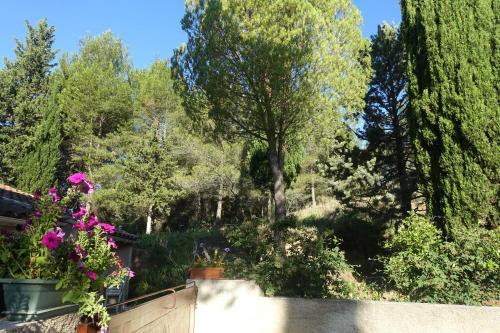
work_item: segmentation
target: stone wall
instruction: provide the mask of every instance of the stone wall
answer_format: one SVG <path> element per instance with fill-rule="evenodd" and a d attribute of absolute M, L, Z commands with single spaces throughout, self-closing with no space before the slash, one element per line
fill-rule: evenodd
<path fill-rule="evenodd" d="M 9 322 L 5 321 L 0 321 L 0 333 L 71 333 L 75 332 L 76 327 L 79 321 L 80 316 L 75 313 L 71 313 L 51 318 L 44 320 L 22 323 Z"/>
<path fill-rule="evenodd" d="M 340 300 L 326 299 L 310 299 L 275 297 L 263 297 L 260 288 L 253 282 L 238 280 L 197 280 L 198 294 L 195 318 L 195 333 L 248 333 L 253 332 L 268 333 L 434 333 L 500 333 L 500 307 L 485 307 L 435 304 Z"/>

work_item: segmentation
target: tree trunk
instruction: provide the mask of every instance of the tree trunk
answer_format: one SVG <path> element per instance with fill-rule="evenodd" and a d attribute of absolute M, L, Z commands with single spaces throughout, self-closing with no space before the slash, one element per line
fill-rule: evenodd
<path fill-rule="evenodd" d="M 316 207 L 316 203 L 315 188 L 315 183 L 314 179 L 312 179 L 311 184 L 311 189 L 312 205 L 314 207 Z"/>
<path fill-rule="evenodd" d="M 278 144 L 272 139 L 269 143 L 269 159 L 271 171 L 272 172 L 273 190 L 275 206 L 275 217 L 276 221 L 282 221 L 286 216 L 286 203 L 285 194 L 284 171 L 284 148 L 282 144 Z"/>
<path fill-rule="evenodd" d="M 400 188 L 400 201 L 401 211 L 403 215 L 407 215 L 411 208 L 411 198 L 412 194 L 410 189 L 408 175 L 406 169 L 406 163 L 404 143 L 404 139 L 401 134 L 401 131 L 399 122 L 399 118 L 397 116 L 393 118 L 394 126 L 394 132 L 396 144 L 396 153 L 398 176 L 398 180 Z"/>
<path fill-rule="evenodd" d="M 272 218 L 273 205 L 272 204 L 272 193 L 273 192 L 269 191 L 266 193 L 268 194 L 267 205 L 267 211 L 268 219 L 271 220 Z"/>
<path fill-rule="evenodd" d="M 151 234 L 152 230 L 153 220 L 152 214 L 153 206 L 151 205 L 148 210 L 147 218 L 146 233 L 147 234 Z"/>
<path fill-rule="evenodd" d="M 215 223 L 215 227 L 217 227 L 220 223 L 222 216 L 223 197 L 223 185 L 221 181 L 219 188 L 219 191 L 217 205 Z"/>

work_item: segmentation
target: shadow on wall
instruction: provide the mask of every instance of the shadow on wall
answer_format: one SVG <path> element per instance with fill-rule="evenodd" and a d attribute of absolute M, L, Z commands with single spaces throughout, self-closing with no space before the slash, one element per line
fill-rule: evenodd
<path fill-rule="evenodd" d="M 298 333 L 363 332 L 357 328 L 357 304 L 353 301 L 347 301 L 347 304 L 340 304 L 332 303 L 325 307 L 325 301 L 330 303 L 334 300 L 273 297 L 274 298 L 264 297 L 263 292 L 253 281 L 235 280 L 196 280 L 195 282 L 198 287 L 197 305 L 195 319 L 195 333 L 231 333 L 235 332 L 246 333 L 254 332 L 265 333 Z"/>
<path fill-rule="evenodd" d="M 489 333 L 497 333 L 500 326 L 500 307 L 487 307 L 433 304 L 323 299 L 313 299 L 274 297 L 264 297 L 259 287 L 253 281 L 233 280 L 197 280 L 198 296 L 195 317 L 195 333 L 318 333 L 470 333 L 474 332 Z"/>

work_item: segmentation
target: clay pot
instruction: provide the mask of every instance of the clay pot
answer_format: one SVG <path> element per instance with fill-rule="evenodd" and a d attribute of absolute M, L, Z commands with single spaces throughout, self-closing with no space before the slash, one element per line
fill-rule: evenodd
<path fill-rule="evenodd" d="M 99 328 L 92 323 L 81 323 L 77 326 L 76 331 L 76 333 L 98 333 L 100 332 L 100 328 Z"/>
<path fill-rule="evenodd" d="M 224 276 L 224 268 L 220 267 L 195 267 L 197 268 L 192 268 L 190 272 L 190 278 L 193 279 L 200 279 L 204 280 L 217 279 L 222 279 Z"/>

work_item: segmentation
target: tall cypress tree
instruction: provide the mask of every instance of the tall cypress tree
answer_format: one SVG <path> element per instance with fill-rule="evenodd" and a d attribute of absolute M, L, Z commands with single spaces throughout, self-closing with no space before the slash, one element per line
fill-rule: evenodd
<path fill-rule="evenodd" d="M 499 147 L 500 135 L 500 122 L 498 69 L 500 59 L 498 55 L 498 24 L 500 9 L 500 2 L 495 0 L 402 0 L 403 27 L 407 49 L 408 68 L 410 84 L 409 89 L 411 104 L 411 129 L 417 152 L 416 160 L 423 190 L 428 200 L 428 209 L 439 225 L 449 236 L 455 224 L 494 224 L 498 222 L 499 210 L 498 206 L 500 161 Z"/>
<path fill-rule="evenodd" d="M 33 191 L 39 188 L 46 189 L 57 184 L 58 180 L 62 180 L 64 177 L 62 169 L 63 165 L 62 153 L 63 133 L 62 114 L 59 109 L 57 100 L 62 86 L 62 81 L 54 74 L 51 85 L 47 104 L 42 113 L 42 118 L 36 130 L 31 148 L 29 153 L 22 156 L 18 159 L 16 169 L 18 172 L 16 179 L 16 186 L 26 191 Z"/>
<path fill-rule="evenodd" d="M 49 86 L 50 69 L 54 66 L 53 62 L 56 52 L 52 50 L 55 28 L 48 25 L 47 20 L 41 20 L 35 27 L 26 22 L 28 32 L 23 43 L 16 39 L 16 47 L 14 51 L 16 56 L 14 61 L 5 60 L 5 68 L 0 78 L 0 141 L 2 152 L 2 168 L 1 173 L 3 180 L 17 185 L 17 179 L 22 171 L 17 169 L 21 161 L 32 151 L 36 129 L 40 122 L 46 105 Z"/>

